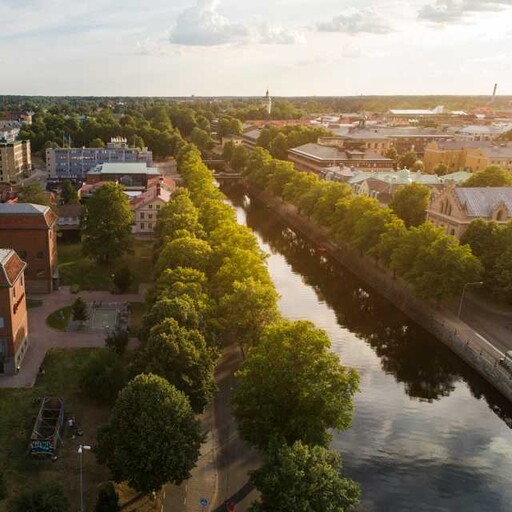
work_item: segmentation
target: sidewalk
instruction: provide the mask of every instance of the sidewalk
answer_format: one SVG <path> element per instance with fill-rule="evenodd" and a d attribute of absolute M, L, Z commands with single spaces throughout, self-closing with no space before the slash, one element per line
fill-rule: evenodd
<path fill-rule="evenodd" d="M 81 292 L 75 295 L 70 293 L 70 287 L 62 287 L 54 293 L 47 295 L 31 296 L 43 301 L 42 305 L 28 310 L 29 338 L 29 348 L 21 366 L 20 372 L 16 375 L 0 375 L 0 388 L 9 388 L 32 387 L 36 380 L 38 373 L 47 351 L 53 348 L 88 348 L 104 346 L 105 333 L 99 332 L 68 332 L 56 330 L 47 326 L 46 321 L 47 316 L 53 312 L 71 304 L 79 295 L 86 302 L 143 302 L 144 298 L 138 294 L 115 295 L 105 291 Z"/>

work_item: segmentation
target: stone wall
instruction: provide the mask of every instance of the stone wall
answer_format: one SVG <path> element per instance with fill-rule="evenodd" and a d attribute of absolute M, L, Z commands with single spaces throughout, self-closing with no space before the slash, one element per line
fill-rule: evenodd
<path fill-rule="evenodd" d="M 375 259 L 361 253 L 346 244 L 330 240 L 326 230 L 299 213 L 296 207 L 253 187 L 249 186 L 250 195 L 264 202 L 273 209 L 276 214 L 315 243 L 324 248 L 339 262 L 382 295 L 413 320 L 440 340 L 478 372 L 512 403 L 512 374 L 498 363 L 503 354 L 498 350 L 486 344 L 472 328 L 458 318 L 446 308 L 415 298 L 408 284 L 377 263 Z"/>

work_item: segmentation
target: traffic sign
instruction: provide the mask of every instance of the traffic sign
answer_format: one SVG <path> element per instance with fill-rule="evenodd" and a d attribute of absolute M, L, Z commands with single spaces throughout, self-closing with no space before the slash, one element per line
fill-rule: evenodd
<path fill-rule="evenodd" d="M 202 498 L 201 497 L 200 502 L 201 507 L 206 507 L 208 504 L 208 500 L 206 498 Z"/>

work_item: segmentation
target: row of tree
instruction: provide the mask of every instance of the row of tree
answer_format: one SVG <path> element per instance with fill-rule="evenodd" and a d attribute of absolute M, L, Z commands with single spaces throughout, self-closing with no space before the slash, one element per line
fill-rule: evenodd
<path fill-rule="evenodd" d="M 248 348 L 248 357 L 239 374 L 239 385 L 235 393 L 233 407 L 241 435 L 248 443 L 264 451 L 266 463 L 250 477 L 262 496 L 251 510 L 280 511 L 289 510 L 290 502 L 296 510 L 311 511 L 329 510 L 342 512 L 351 508 L 359 500 L 359 488 L 355 483 L 340 476 L 341 462 L 339 456 L 326 449 L 330 438 L 327 429 L 345 429 L 350 424 L 353 406 L 353 396 L 358 388 L 358 375 L 342 366 L 337 356 L 329 351 L 330 343 L 326 334 L 308 322 L 288 322 L 280 317 L 277 307 L 277 295 L 264 264 L 264 258 L 250 229 L 238 224 L 232 208 L 226 205 L 223 196 L 215 185 L 211 173 L 200 160 L 199 153 L 192 147 L 185 147 L 178 157 L 179 169 L 186 182 L 189 193 L 182 192 L 161 212 L 159 236 L 162 248 L 158 260 L 159 265 L 171 264 L 171 269 L 163 269 L 152 294 L 168 296 L 167 276 L 183 264 L 193 262 L 195 271 L 204 273 L 211 306 L 209 324 L 217 338 L 229 343 L 237 342 Z M 195 249 L 187 253 L 179 250 L 186 243 Z M 188 194 L 196 211 L 186 199 Z"/>
<path fill-rule="evenodd" d="M 456 238 L 445 234 L 441 228 L 437 228 L 428 222 L 418 225 L 417 214 L 401 201 L 395 201 L 395 207 L 402 218 L 389 208 L 383 208 L 376 199 L 363 196 L 354 196 L 350 187 L 346 184 L 323 181 L 315 174 L 296 171 L 291 163 L 273 159 L 269 153 L 261 148 L 257 148 L 250 157 L 245 173 L 250 183 L 296 205 L 299 211 L 328 229 L 333 239 L 347 243 L 365 254 L 373 256 L 408 282 L 419 297 L 438 301 L 459 293 L 465 283 L 479 280 L 482 270 L 481 262 L 472 253 L 469 246 L 460 244 Z"/>

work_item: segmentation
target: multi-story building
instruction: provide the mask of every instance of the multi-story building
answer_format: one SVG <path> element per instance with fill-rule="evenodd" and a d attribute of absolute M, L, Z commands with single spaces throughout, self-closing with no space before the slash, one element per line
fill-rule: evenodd
<path fill-rule="evenodd" d="M 393 170 L 393 160 L 385 157 L 373 150 L 345 149 L 336 142 L 337 139 L 329 139 L 327 140 L 319 139 L 319 143 L 309 143 L 289 150 L 288 155 L 288 159 L 294 163 L 295 167 L 299 170 L 309 171 L 317 173 L 322 173 L 326 168 L 336 166 L 346 167 L 359 169 L 378 170 Z"/>
<path fill-rule="evenodd" d="M 132 233 L 139 235 L 153 236 L 159 210 L 171 199 L 172 194 L 176 187 L 175 181 L 166 178 L 162 178 L 145 192 L 131 200 L 130 204 L 134 215 L 133 220 Z"/>
<path fill-rule="evenodd" d="M 99 182 L 117 182 L 124 186 L 125 190 L 130 191 L 143 191 L 147 189 L 151 181 L 158 181 L 162 174 L 158 168 L 149 167 L 144 163 L 128 162 L 130 163 L 109 163 L 99 164 L 88 172 L 86 181 L 89 186 Z"/>
<path fill-rule="evenodd" d="M 14 204 L 0 204 L 0 240 L 2 245 L 13 248 L 27 264 L 26 275 L 26 288 L 29 293 L 51 293 L 58 285 L 57 242 L 56 235 L 57 215 L 47 206 L 24 203 L 16 203 Z"/>
<path fill-rule="evenodd" d="M 28 327 L 24 275 L 26 265 L 13 249 L 0 249 L 0 374 L 13 374 L 18 371 L 28 348 Z"/>
<path fill-rule="evenodd" d="M 489 165 L 497 165 L 509 171 L 512 171 L 512 144 L 501 143 L 501 144 L 472 149 L 467 152 L 465 167 L 474 172 L 485 170 Z"/>
<path fill-rule="evenodd" d="M 427 212 L 427 219 L 437 226 L 444 228 L 448 234 L 460 238 L 473 220 L 478 219 L 493 221 L 499 224 L 506 224 L 512 219 L 512 187 L 457 187 L 450 185 L 437 195 L 432 197 Z"/>
<path fill-rule="evenodd" d="M 30 141 L 20 141 L 0 142 L 0 182 L 8 183 L 18 181 L 23 177 L 24 173 L 28 173 L 31 169 L 32 165 L 31 160 Z"/>
<path fill-rule="evenodd" d="M 127 139 L 119 138 L 113 138 L 106 148 L 50 148 L 46 150 L 46 167 L 49 178 L 60 177 L 84 177 L 86 173 L 98 165 L 106 163 L 127 162 L 134 162 L 145 163 L 150 167 L 152 164 L 152 152 L 145 148 L 141 149 L 128 146 Z"/>
<path fill-rule="evenodd" d="M 423 159 L 425 172 L 432 173 L 437 166 L 441 164 L 446 165 L 449 171 L 453 172 L 467 167 L 467 160 L 468 152 L 475 149 L 490 146 L 492 143 L 480 141 L 457 141 L 451 140 L 449 141 L 436 141 L 427 145 L 425 149 L 424 160 Z"/>

